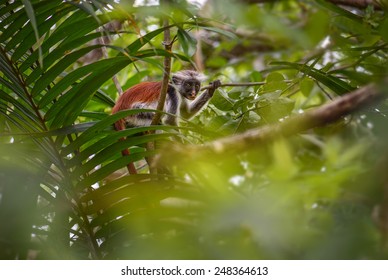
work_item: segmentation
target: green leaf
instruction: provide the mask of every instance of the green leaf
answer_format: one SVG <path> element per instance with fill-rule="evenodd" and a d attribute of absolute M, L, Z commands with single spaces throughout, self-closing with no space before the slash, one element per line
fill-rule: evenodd
<path fill-rule="evenodd" d="M 285 181 L 290 180 L 293 176 L 297 175 L 298 169 L 294 162 L 292 154 L 289 146 L 283 138 L 279 140 L 274 142 L 271 146 L 271 152 L 272 150 L 274 160 L 270 169 L 269 175 L 276 181 L 280 180 Z"/>
<path fill-rule="evenodd" d="M 27 84 L 29 84 L 34 81 L 35 81 L 53 65 L 57 60 L 61 60 L 69 54 L 76 53 L 78 51 L 72 51 L 70 50 L 75 49 L 84 44 L 98 37 L 102 34 L 98 33 L 93 33 L 83 36 L 74 41 L 64 44 L 62 44 L 48 53 L 44 58 L 45 64 L 43 68 L 38 68 L 34 69 L 30 75 L 26 79 Z M 21 71 L 26 71 L 30 67 L 33 61 L 29 56 L 22 64 L 20 68 Z M 87 47 L 81 49 L 84 50 L 89 48 Z M 82 50 L 80 50 L 79 54 L 81 54 Z"/>
<path fill-rule="evenodd" d="M 52 67 L 42 74 L 40 78 L 36 80 L 35 84 L 32 90 L 32 95 L 38 95 L 63 72 L 64 70 L 90 51 L 101 47 L 101 45 L 94 45 L 92 46 L 86 47 L 68 54 L 64 54 L 63 58 L 57 63 Z M 36 75 L 30 75 L 30 78 L 34 79 Z M 48 103 L 42 103 L 43 106 Z"/>
<path fill-rule="evenodd" d="M 228 111 L 232 110 L 235 102 L 234 100 L 228 97 L 225 91 L 219 88 L 215 95 L 212 97 L 211 102 L 216 108 L 222 111 Z"/>
<path fill-rule="evenodd" d="M 74 166 L 85 160 L 98 153 L 103 149 L 111 145 L 123 140 L 124 137 L 131 137 L 131 140 L 126 142 L 125 146 L 128 147 L 142 144 L 142 138 L 137 138 L 136 136 L 150 130 L 146 130 L 143 128 L 131 128 L 130 131 L 124 130 L 118 132 L 106 134 L 106 133 L 99 135 L 102 139 L 87 139 L 89 140 L 86 144 L 89 145 L 68 161 L 68 166 Z M 119 152 L 124 149 L 122 148 Z M 156 128 L 153 129 L 156 130 Z"/>
<path fill-rule="evenodd" d="M 100 181 L 105 179 L 106 177 L 114 172 L 119 169 L 126 167 L 130 163 L 143 159 L 146 157 L 152 156 L 156 154 L 156 151 L 147 151 L 143 152 L 133 153 L 128 156 L 124 157 L 120 157 L 95 171 L 84 179 L 80 181 L 75 187 L 77 190 L 82 190 Z"/>
<path fill-rule="evenodd" d="M 3 21 L 7 23 L 5 24 L 10 24 L 5 29 L 0 35 L 0 43 L 4 43 L 8 41 L 27 23 L 29 17 L 25 17 L 25 9 L 21 9 L 7 17 L 5 21 Z M 7 48 L 4 49 L 8 50 Z"/>
<path fill-rule="evenodd" d="M 319 10 L 309 15 L 309 16 L 308 20 L 305 26 L 305 31 L 307 34 L 310 40 L 312 46 L 314 46 L 324 39 L 327 35 L 329 30 L 330 17 L 328 13 L 321 10 Z"/>
<path fill-rule="evenodd" d="M 276 122 L 285 117 L 290 115 L 293 109 L 294 109 L 295 101 L 291 99 L 283 97 L 277 98 L 273 98 L 269 96 L 262 96 L 259 101 L 256 105 L 256 109 L 255 111 L 265 122 L 270 123 Z"/>
<path fill-rule="evenodd" d="M 107 106 L 112 107 L 115 105 L 115 101 L 108 95 L 101 90 L 97 90 L 96 94 L 93 96 L 94 100 L 96 100 Z"/>
<path fill-rule="evenodd" d="M 310 96 L 312 90 L 315 84 L 313 80 L 309 78 L 303 78 L 300 82 L 299 87 L 300 85 L 300 89 L 304 96 Z"/>
<path fill-rule="evenodd" d="M 139 49 L 150 42 L 151 42 L 152 39 L 161 33 L 166 29 L 174 26 L 176 25 L 168 25 L 170 26 L 163 27 L 150 32 L 136 40 L 128 46 L 126 47 L 126 51 L 127 49 L 129 55 L 135 55 Z M 123 54 L 118 54 L 121 55 L 125 55 Z"/>
<path fill-rule="evenodd" d="M 138 136 L 134 136 L 121 141 L 117 141 L 112 144 L 108 146 L 100 146 L 101 151 L 97 153 L 93 154 L 89 154 L 88 157 L 93 156 L 92 158 L 85 163 L 80 167 L 77 168 L 74 173 L 75 176 L 80 176 L 85 174 L 89 172 L 94 168 L 101 164 L 101 162 L 106 162 L 113 157 L 121 154 L 121 151 L 135 145 L 141 145 L 149 142 L 161 140 L 173 135 L 174 134 L 170 134 L 165 133 L 163 134 L 153 134 Z M 77 164 L 80 162 L 80 158 L 76 155 L 72 160 L 73 163 Z M 99 141 L 98 144 L 102 144 Z M 81 156 L 84 157 L 84 154 Z"/>
<path fill-rule="evenodd" d="M 279 90 L 283 91 L 283 90 L 287 88 L 288 85 L 287 84 L 284 80 L 285 80 L 284 76 L 281 73 L 277 72 L 271 72 L 266 78 L 266 83 L 262 86 L 261 91 L 266 92 L 271 92 Z"/>
<path fill-rule="evenodd" d="M 218 33 L 227 37 L 234 41 L 238 41 L 239 39 L 239 37 L 234 33 L 221 28 L 205 26 L 201 26 L 202 29 L 217 33 Z"/>
<path fill-rule="evenodd" d="M 6 93 L 0 89 L 1 99 L 3 101 L 5 101 L 10 102 L 8 103 L 13 105 L 9 107 L 15 107 L 11 110 L 13 111 L 17 110 L 22 113 L 33 121 L 39 123 L 38 118 L 35 114 L 34 109 L 29 106 L 21 100 L 15 98 Z"/>
<path fill-rule="evenodd" d="M 8 44 L 10 48 L 18 45 L 15 50 L 12 56 L 13 59 L 16 60 L 20 59 L 25 53 L 31 50 L 36 50 L 33 52 L 37 53 L 40 67 L 43 67 L 43 56 L 42 43 L 40 37 L 47 32 L 64 16 L 69 13 L 72 9 L 66 7 L 62 9 L 59 9 L 55 6 L 52 7 L 46 7 L 51 8 L 38 15 L 34 18 L 35 26 L 33 23 L 33 32 L 31 32 L 30 28 L 26 27 L 22 29 L 12 38 Z M 34 22 L 31 18 L 29 22 Z M 38 33 L 38 29 L 39 31 L 41 34 Z"/>
<path fill-rule="evenodd" d="M 137 114 L 143 112 L 156 112 L 156 110 L 144 109 L 132 109 L 130 110 L 124 110 L 108 116 L 104 119 L 96 123 L 88 129 L 67 146 L 63 148 L 62 152 L 65 157 L 72 152 L 78 149 L 92 139 L 93 139 L 99 135 L 103 132 L 108 129 L 113 130 L 113 124 L 119 120 L 124 118 L 130 115 Z M 122 136 L 127 136 L 142 132 L 149 130 L 162 129 L 167 129 L 171 127 L 167 126 L 150 126 L 148 127 L 141 127 L 133 128 L 125 130 L 125 134 Z"/>
<path fill-rule="evenodd" d="M 92 71 L 93 74 L 87 77 L 69 91 L 54 104 L 46 114 L 47 120 L 51 120 L 53 118 L 51 126 L 55 128 L 72 123 L 82 111 L 97 89 L 108 79 L 132 62 L 126 58 L 120 57 L 107 59 L 105 61 L 100 61 L 99 68 L 95 67 Z"/>
<path fill-rule="evenodd" d="M 43 54 L 50 58 L 50 52 L 54 52 L 53 57 L 59 50 L 60 54 L 56 59 L 60 58 L 68 50 L 77 47 L 85 42 L 86 37 L 88 42 L 90 39 L 89 35 L 86 34 L 94 30 L 98 27 L 95 26 L 90 29 L 83 28 L 79 28 L 79 30 L 83 30 L 86 31 L 78 36 L 80 37 L 74 36 L 73 40 L 69 40 L 65 41 L 64 39 L 68 37 L 76 29 L 80 26 L 86 25 L 86 27 L 90 27 L 84 23 L 91 20 L 86 18 L 86 14 L 80 11 L 76 11 L 70 15 L 67 14 L 68 17 L 58 26 L 48 38 L 43 41 L 41 47 Z M 38 52 L 34 51 L 23 63 L 21 66 L 22 71 L 24 71 L 31 67 L 31 66 L 38 58 Z M 52 49 L 54 45 L 59 44 L 57 48 Z M 61 48 L 67 45 L 66 50 Z M 49 65 L 45 65 L 45 67 L 49 67 Z"/>
<path fill-rule="evenodd" d="M 197 44 L 197 40 L 193 37 L 192 37 L 190 33 L 181 28 L 179 28 L 177 34 L 179 41 L 185 54 L 189 57 L 193 56 L 196 50 Z"/>
<path fill-rule="evenodd" d="M 349 11 L 344 9 L 339 6 L 324 0 L 316 0 L 317 3 L 321 6 L 337 14 L 345 17 L 348 18 L 357 23 L 362 23 L 362 17 L 359 16 Z"/>
<path fill-rule="evenodd" d="M 172 57 L 179 58 L 180 60 L 189 62 L 190 60 L 189 58 L 183 55 L 177 53 L 169 52 L 163 49 L 151 49 L 147 50 L 139 51 L 133 58 L 146 61 L 145 60 L 145 58 L 158 56 L 167 57 Z"/>
<path fill-rule="evenodd" d="M 39 38 L 40 38 L 39 33 L 39 32 L 35 16 L 34 10 L 29 0 L 22 0 L 25 9 L 29 18 L 34 31 L 36 42 L 39 44 Z M 39 45 L 38 44 L 39 55 L 39 59 L 40 65 L 43 65 L 43 62 L 42 51 Z"/>
<path fill-rule="evenodd" d="M 73 71 L 60 80 L 48 93 L 43 96 L 39 103 L 39 107 L 44 107 L 56 98 L 60 97 L 58 102 L 54 104 L 46 114 L 46 120 L 50 120 L 55 117 L 58 112 L 65 109 L 67 103 L 74 98 L 80 98 L 87 94 L 89 98 L 90 90 L 84 93 L 83 91 L 80 96 L 76 96 L 77 92 L 82 86 L 95 88 L 92 93 L 108 79 L 111 77 L 109 76 L 100 75 L 109 69 L 113 72 L 116 73 L 131 62 L 125 57 L 112 58 L 100 61 L 84 66 Z M 65 95 L 61 96 L 62 92 L 72 86 L 74 86 Z M 84 80 L 79 83 L 73 84 L 84 76 L 88 76 Z M 104 76 L 96 78 L 96 75 Z M 95 83 L 88 80 L 97 81 Z M 94 74 L 90 76 L 91 72 Z M 66 110 L 69 111 L 70 107 Z"/>
<path fill-rule="evenodd" d="M 387 18 L 386 16 L 379 27 L 379 32 L 382 37 L 385 41 L 386 42 L 388 42 L 388 35 L 386 31 L 387 29 L 388 31 L 388 17 Z"/>
<path fill-rule="evenodd" d="M 2 5 L 1 10 L 0 16 L 2 19 L 0 22 L 0 30 L 4 31 L 5 33 L 8 29 L 3 28 L 6 26 L 10 27 L 9 26 L 9 24 L 13 22 L 18 16 L 18 13 L 24 13 L 23 9 L 18 9 L 21 4 L 21 3 L 17 1 L 12 2 L 14 3 L 6 3 L 9 5 Z M 3 36 L 3 34 L 1 34 L 0 37 L 1 39 Z M 4 38 L 6 38 L 6 36 L 4 36 Z"/>
<path fill-rule="evenodd" d="M 353 34 L 357 34 L 365 36 L 376 35 L 376 32 L 375 32 L 368 26 L 362 23 L 356 22 L 346 17 L 337 17 L 332 20 L 335 25 L 341 30 L 347 33 Z"/>
<path fill-rule="evenodd" d="M 266 82 L 269 83 L 273 83 L 280 82 L 284 81 L 284 77 L 281 73 L 277 72 L 273 72 L 269 74 L 266 78 Z"/>
<path fill-rule="evenodd" d="M 252 83 L 253 82 L 259 82 L 263 81 L 263 79 L 262 74 L 258 71 L 252 71 L 250 75 Z"/>
<path fill-rule="evenodd" d="M 350 92 L 354 90 L 354 88 L 345 82 L 340 79 L 336 77 L 314 68 L 304 64 L 300 64 L 291 62 L 273 62 L 270 64 L 277 65 L 281 65 L 285 69 L 296 69 L 307 75 L 331 89 L 334 92 L 340 95 Z"/>

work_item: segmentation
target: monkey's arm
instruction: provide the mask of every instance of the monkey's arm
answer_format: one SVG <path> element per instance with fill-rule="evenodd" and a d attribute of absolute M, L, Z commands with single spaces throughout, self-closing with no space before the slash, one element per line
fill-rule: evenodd
<path fill-rule="evenodd" d="M 167 93 L 166 106 L 166 110 L 170 115 L 165 116 L 164 123 L 165 123 L 169 125 L 175 126 L 177 125 L 176 116 L 178 110 L 179 104 L 179 99 L 177 94 L 175 88 L 170 85 L 169 85 Z"/>
<path fill-rule="evenodd" d="M 210 82 L 210 87 L 202 94 L 190 104 L 189 104 L 182 102 L 180 113 L 181 117 L 188 119 L 192 118 L 195 115 L 201 110 L 206 103 L 210 100 L 213 95 L 215 91 L 221 84 L 222 83 L 218 80 L 215 81 L 211 83 Z"/>

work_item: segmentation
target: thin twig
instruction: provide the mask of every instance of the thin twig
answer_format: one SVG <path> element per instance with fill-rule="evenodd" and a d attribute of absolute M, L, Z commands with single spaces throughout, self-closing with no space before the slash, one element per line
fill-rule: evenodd
<path fill-rule="evenodd" d="M 258 86 L 267 84 L 269 82 L 249 82 L 245 83 L 224 83 L 219 86 L 220 87 L 232 87 L 237 86 L 235 87 L 242 86 L 249 86 L 247 87 L 254 86 Z M 202 91 L 207 89 L 211 87 L 212 86 L 206 86 L 199 89 Z M 293 82 L 290 80 L 284 80 L 283 82 L 289 83 Z"/>

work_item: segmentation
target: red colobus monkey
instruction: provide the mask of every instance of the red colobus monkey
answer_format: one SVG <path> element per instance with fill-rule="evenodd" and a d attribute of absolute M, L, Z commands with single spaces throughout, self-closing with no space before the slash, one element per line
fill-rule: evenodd
<path fill-rule="evenodd" d="M 168 85 L 165 107 L 165 111 L 170 114 L 162 117 L 162 122 L 169 125 L 177 125 L 177 116 L 187 119 L 191 118 L 199 112 L 210 99 L 213 95 L 215 91 L 221 84 L 219 80 L 212 82 L 207 90 L 197 98 L 196 97 L 200 90 L 203 76 L 196 71 L 188 70 L 183 70 L 172 75 L 172 83 Z M 160 94 L 162 82 L 143 82 L 132 87 L 127 90 L 120 96 L 112 110 L 113 114 L 121 110 L 134 109 L 156 109 Z M 131 115 L 115 123 L 115 128 L 117 131 L 122 130 L 128 127 L 145 126 L 150 125 L 154 114 L 153 112 L 143 112 L 137 114 Z M 136 169 L 132 162 L 127 167 L 130 174 L 137 174 Z M 123 156 L 130 154 L 127 149 L 122 151 Z"/>

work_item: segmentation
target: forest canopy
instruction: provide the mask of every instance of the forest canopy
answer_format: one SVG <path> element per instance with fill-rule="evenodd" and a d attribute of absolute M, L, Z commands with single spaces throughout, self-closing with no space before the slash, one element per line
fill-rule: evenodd
<path fill-rule="evenodd" d="M 143 1 L 119 0 L 0 0 L 0 258 L 5 259 L 386 259 L 388 255 L 388 144 L 387 140 L 388 88 L 388 7 L 385 1 L 344 1 L 176 0 Z M 182 69 L 195 70 L 207 76 L 202 88 L 217 79 L 222 83 L 206 107 L 192 119 L 178 116 L 178 127 L 162 124 L 114 130 L 114 123 L 128 116 L 150 111 L 146 109 L 124 110 L 112 115 L 112 109 L 121 92 L 143 81 L 171 81 L 171 75 Z M 128 174 L 126 168 L 129 163 L 135 164 L 138 174 Z M 121 150 L 130 150 L 129 156 L 121 156 Z"/>

